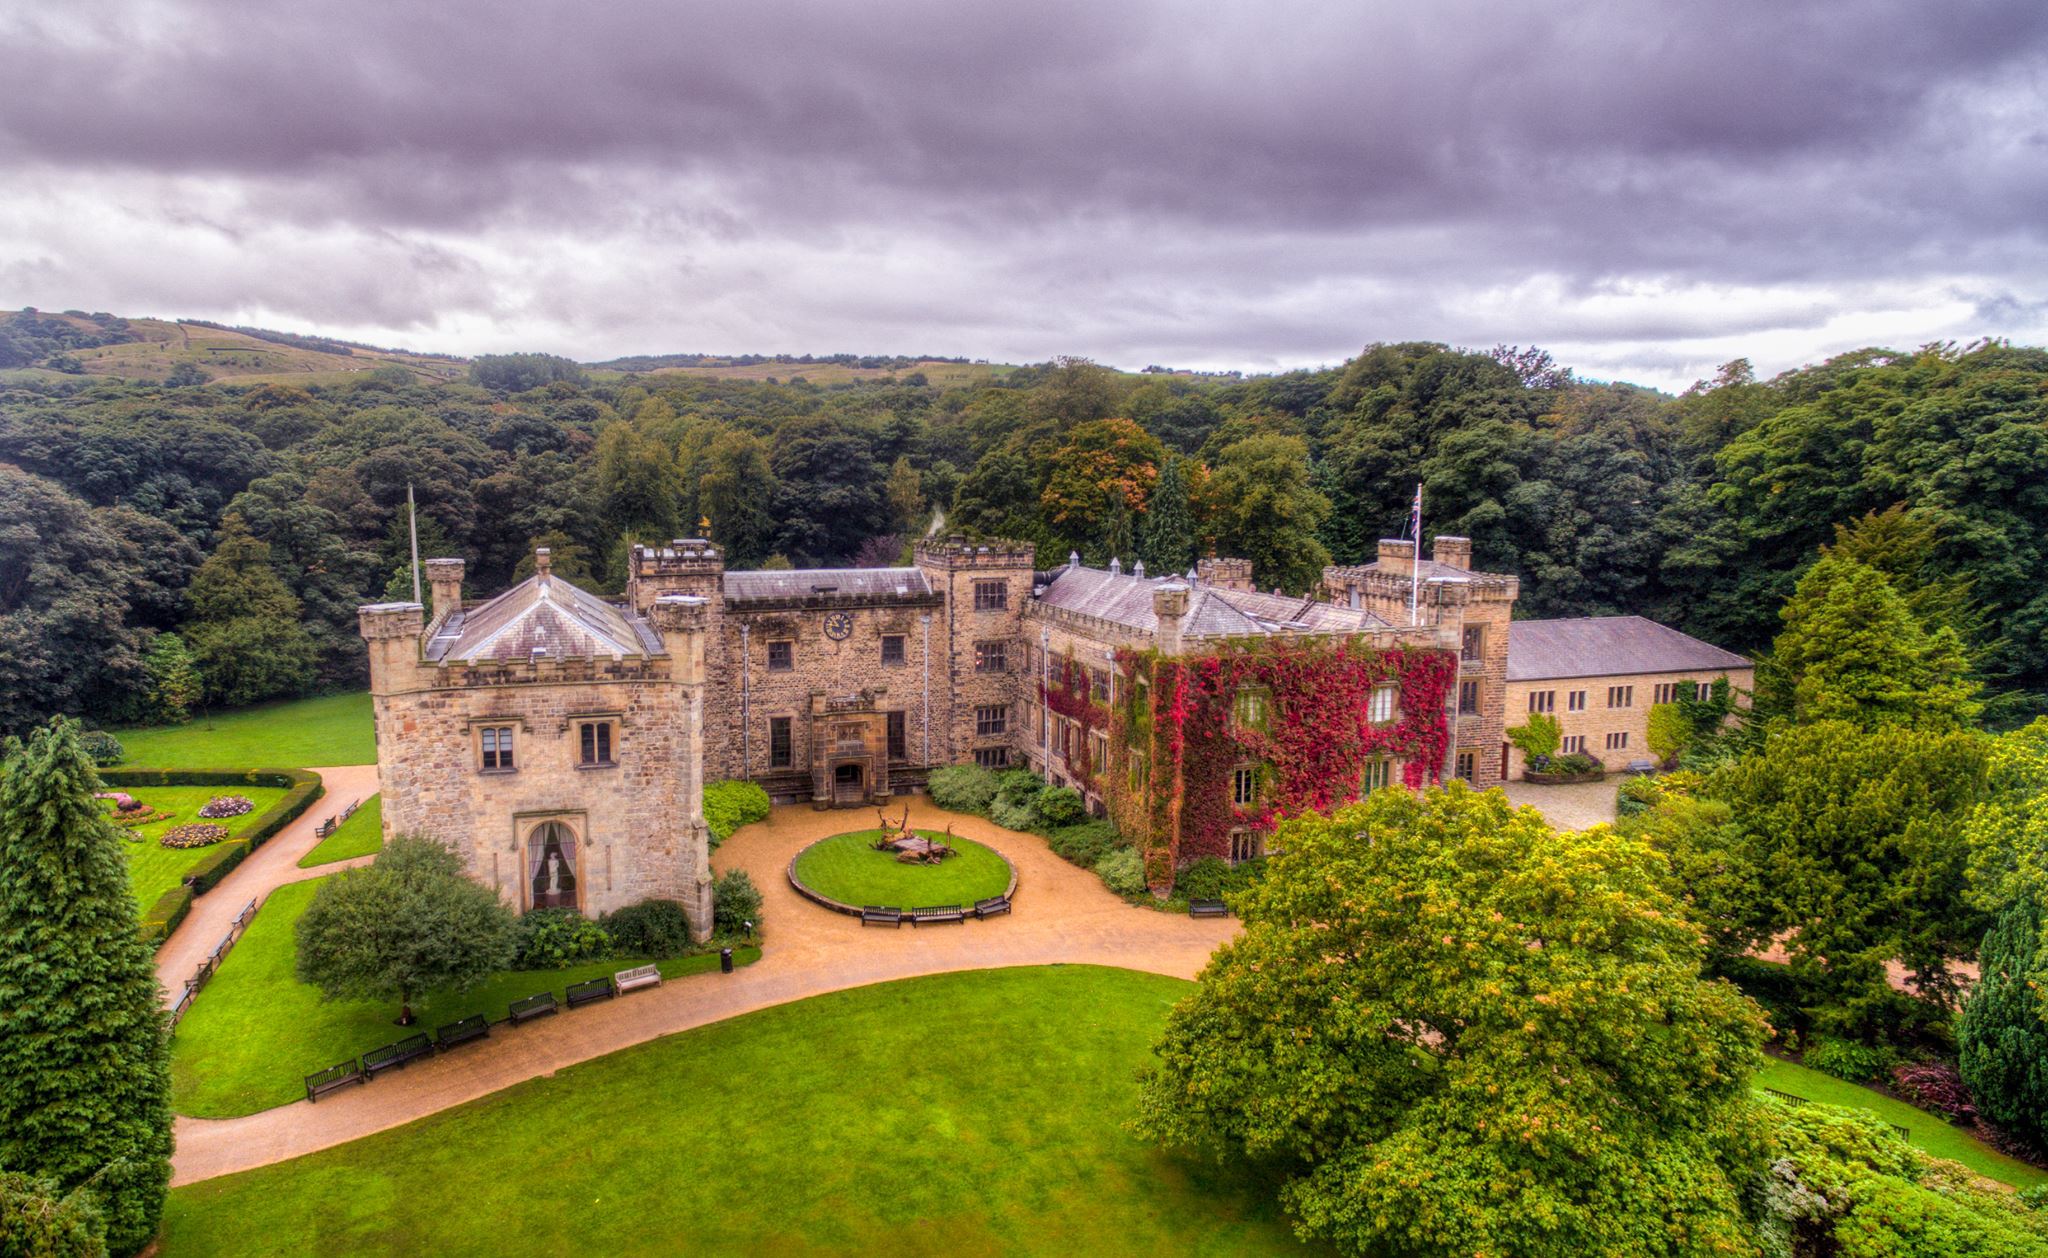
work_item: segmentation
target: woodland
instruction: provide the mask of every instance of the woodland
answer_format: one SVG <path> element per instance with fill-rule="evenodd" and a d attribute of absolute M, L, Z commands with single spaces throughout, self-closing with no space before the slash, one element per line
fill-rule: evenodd
<path fill-rule="evenodd" d="M 1522 616 L 1641 613 L 1740 652 L 1765 649 L 1781 628 L 1779 609 L 1839 527 L 1873 516 L 1884 553 L 1864 557 L 1956 629 L 1994 726 L 2024 722 L 2048 687 L 2048 479 L 2048 350 L 1996 342 L 1858 351 L 1765 380 L 1739 359 L 1679 395 L 1580 379 L 1539 350 L 1378 343 L 1331 369 L 1242 378 L 1119 372 L 1073 358 L 937 383 L 913 369 L 818 385 L 793 361 L 786 376 L 746 379 L 596 369 L 539 353 L 478 358 L 458 380 L 430 380 L 397 364 L 294 384 L 180 370 L 152 383 L 67 372 L 81 340 L 120 338 L 124 320 L 11 322 L 8 357 L 50 368 L 0 375 L 0 731 L 20 731 L 55 712 L 107 723 L 179 719 L 198 709 L 361 686 L 366 670 L 354 609 L 365 601 L 409 596 L 407 487 L 417 502 L 420 555 L 466 558 L 470 596 L 488 596 L 528 574 L 535 545 L 552 547 L 555 572 L 601 592 L 620 589 L 630 544 L 708 531 L 734 566 L 894 565 L 927 529 L 1034 541 L 1043 563 L 1142 558 L 1153 571 L 1181 570 L 1205 553 L 1250 557 L 1261 585 L 1304 592 L 1327 562 L 1369 561 L 1377 537 L 1399 535 L 1420 481 L 1426 532 L 1470 535 L 1477 567 L 1520 575 Z"/>

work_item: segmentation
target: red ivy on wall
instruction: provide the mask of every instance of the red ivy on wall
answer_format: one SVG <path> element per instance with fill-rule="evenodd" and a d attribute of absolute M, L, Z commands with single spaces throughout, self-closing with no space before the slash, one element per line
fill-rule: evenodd
<path fill-rule="evenodd" d="M 1045 679 L 1038 687 L 1040 699 L 1051 712 L 1080 724 L 1084 728 L 1073 757 L 1068 760 L 1069 767 L 1087 788 L 1099 795 L 1106 794 L 1099 771 L 1107 767 L 1094 765 L 1089 733 L 1109 729 L 1111 721 L 1109 705 L 1093 700 L 1089 669 L 1070 654 L 1049 661 Z"/>
<path fill-rule="evenodd" d="M 1268 833 L 1280 816 L 1326 809 L 1357 798 L 1367 761 L 1384 757 L 1403 762 L 1404 782 L 1412 789 L 1440 779 L 1450 734 L 1445 706 L 1457 676 L 1457 661 L 1450 651 L 1372 647 L 1349 640 L 1270 640 L 1232 645 L 1206 658 L 1153 661 L 1152 841 L 1147 852 L 1147 877 L 1156 887 L 1171 883 L 1173 870 L 1204 856 L 1228 857 L 1230 831 L 1242 827 Z M 1391 682 L 1401 689 L 1395 720 L 1380 725 L 1369 720 L 1373 689 Z M 1247 727 L 1236 720 L 1236 696 L 1253 687 L 1266 692 L 1266 718 Z M 1233 803 L 1233 774 L 1243 766 L 1259 772 L 1259 803 L 1247 809 Z"/>

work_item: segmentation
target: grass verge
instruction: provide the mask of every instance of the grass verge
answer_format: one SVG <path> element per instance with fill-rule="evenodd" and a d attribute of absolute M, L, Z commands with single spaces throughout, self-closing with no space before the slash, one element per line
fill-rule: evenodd
<path fill-rule="evenodd" d="M 640 963 L 634 960 L 608 960 L 555 970 L 502 972 L 466 992 L 440 991 L 413 1002 L 418 1025 L 398 1028 L 396 1003 L 365 1001 L 328 1001 L 294 976 L 295 925 L 323 879 L 284 885 L 275 890 L 181 1024 L 172 1042 L 172 1098 L 175 1111 L 199 1117 L 236 1117 L 302 1098 L 304 1076 L 422 1029 L 426 1031 L 477 1012 L 501 1020 L 510 1001 L 550 988 L 560 997 L 567 985 Z M 662 975 L 672 978 L 717 968 L 718 958 L 714 953 L 661 961 Z M 736 961 L 752 962 L 760 952 L 736 948 Z"/>
<path fill-rule="evenodd" d="M 821 1253 L 1234 1255 L 1319 1252 L 1296 1243 L 1273 1203 L 1274 1191 L 1239 1167 L 1167 1156 L 1122 1129 L 1136 1099 L 1135 1076 L 1171 1005 L 1192 988 L 1183 980 L 1088 965 L 947 974 L 853 989 L 767 1009 L 634 1047 L 339 1148 L 173 1191 L 164 1222 L 162 1258 L 190 1255 L 582 1253 L 616 1255 Z"/>
<path fill-rule="evenodd" d="M 374 795 L 361 804 L 354 814 L 298 861 L 298 867 L 308 868 L 377 853 L 382 850 L 381 809 L 381 795 Z"/>
<path fill-rule="evenodd" d="M 1872 1090 L 1790 1062 L 1769 1058 L 1755 1080 L 1756 1084 L 1814 1102 L 1871 1111 L 1887 1122 L 1907 1129 L 1907 1141 L 1928 1154 L 1961 1163 L 1977 1173 L 2019 1188 L 2048 1183 L 2048 1173 L 1996 1151 L 1941 1117 Z"/>
<path fill-rule="evenodd" d="M 124 749 L 123 768 L 207 769 L 252 766 L 283 768 L 329 767 L 375 763 L 376 753 L 370 698 L 367 691 L 272 703 L 208 714 L 181 725 L 112 730 Z"/>
<path fill-rule="evenodd" d="M 970 907 L 976 900 L 1002 895 L 1010 885 L 1011 868 L 996 851 L 972 840 L 957 838 L 950 840 L 958 853 L 937 865 L 902 863 L 894 853 L 874 851 L 870 845 L 882 831 L 873 829 L 823 839 L 800 853 L 795 862 L 796 877 L 806 886 L 827 897 L 852 906 L 868 905 L 907 908 L 956 904 Z M 944 837 L 937 832 L 918 831 L 935 838 Z"/>

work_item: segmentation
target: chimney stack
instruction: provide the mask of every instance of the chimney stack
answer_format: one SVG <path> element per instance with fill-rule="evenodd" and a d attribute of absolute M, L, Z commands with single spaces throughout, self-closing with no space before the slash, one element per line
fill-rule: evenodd
<path fill-rule="evenodd" d="M 1411 539 L 1378 539 L 1377 559 L 1379 568 L 1383 573 L 1404 579 L 1413 576 L 1416 553 L 1416 543 Z"/>
<path fill-rule="evenodd" d="M 465 561 L 459 558 L 435 558 L 425 561 L 424 565 L 431 588 L 431 616 L 434 621 L 441 621 L 461 608 L 461 588 L 465 573 Z"/>
<path fill-rule="evenodd" d="M 1170 581 L 1155 588 L 1153 599 L 1157 624 L 1155 643 L 1161 655 L 1171 657 L 1181 653 L 1181 622 L 1189 609 L 1190 593 L 1188 586 L 1176 581 Z"/>
<path fill-rule="evenodd" d="M 536 576 L 544 580 L 551 578 L 551 550 L 547 547 L 538 547 L 535 551 L 535 568 Z"/>
<path fill-rule="evenodd" d="M 1448 536 L 1438 536 L 1433 538 L 1430 558 L 1437 563 L 1463 570 L 1471 570 L 1472 542 L 1468 537 Z"/>

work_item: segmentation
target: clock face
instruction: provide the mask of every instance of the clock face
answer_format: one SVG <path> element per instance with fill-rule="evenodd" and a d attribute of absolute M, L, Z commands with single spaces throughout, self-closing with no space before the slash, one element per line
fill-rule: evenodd
<path fill-rule="evenodd" d="M 842 641 L 849 637 L 852 631 L 853 621 L 851 613 L 846 611 L 836 611 L 828 614 L 824 622 L 824 631 L 828 638 L 837 641 Z"/>

